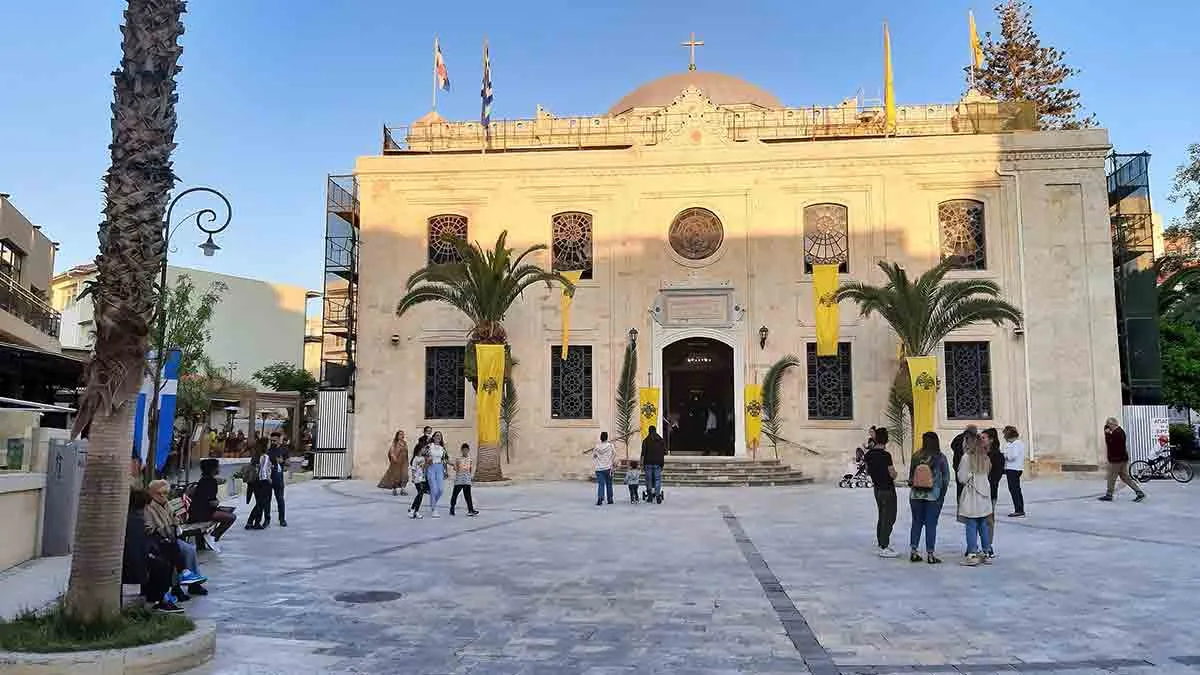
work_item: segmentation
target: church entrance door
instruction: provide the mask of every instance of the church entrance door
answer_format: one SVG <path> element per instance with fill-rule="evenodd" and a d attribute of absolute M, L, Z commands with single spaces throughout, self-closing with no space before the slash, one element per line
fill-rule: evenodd
<path fill-rule="evenodd" d="M 734 378 L 734 351 L 730 346 L 710 338 L 696 337 L 682 339 L 667 345 L 662 351 L 663 379 L 663 410 L 671 424 L 666 427 L 668 447 L 672 454 L 733 455 L 736 433 Z"/>

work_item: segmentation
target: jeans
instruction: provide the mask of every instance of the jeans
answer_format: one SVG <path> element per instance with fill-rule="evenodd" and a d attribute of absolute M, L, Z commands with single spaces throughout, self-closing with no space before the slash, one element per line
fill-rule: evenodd
<path fill-rule="evenodd" d="M 1023 471 L 1006 469 L 1005 474 L 1007 481 L 1009 491 L 1013 501 L 1014 508 L 1014 512 L 1020 514 L 1024 514 L 1024 501 L 1020 483 L 1020 479 Z"/>
<path fill-rule="evenodd" d="M 890 547 L 890 539 L 897 516 L 897 494 L 895 488 L 874 489 L 878 513 L 876 533 L 879 548 L 883 549 Z"/>
<path fill-rule="evenodd" d="M 453 516 L 458 497 L 460 493 L 464 495 L 468 510 L 468 512 L 474 512 L 474 509 L 470 484 L 455 484 L 452 490 L 452 494 L 450 504 L 450 512 Z"/>
<path fill-rule="evenodd" d="M 1133 479 L 1129 473 L 1128 468 L 1128 462 L 1109 462 L 1107 469 L 1107 490 L 1106 494 L 1111 497 L 1114 493 L 1117 478 L 1134 490 L 1137 495 L 1145 494 L 1137 482 Z"/>
<path fill-rule="evenodd" d="M 983 552 L 991 552 L 992 548 L 991 531 L 987 517 L 966 518 L 965 528 L 967 551 L 968 554 Z"/>
<path fill-rule="evenodd" d="M 282 476 L 277 479 L 272 479 L 271 487 L 277 509 L 278 518 L 281 523 L 286 522 L 284 492 L 285 487 Z M 268 508 L 268 520 L 269 518 L 269 506 Z"/>
<path fill-rule="evenodd" d="M 423 495 L 428 491 L 428 483 L 424 481 L 414 483 L 415 486 L 416 494 L 410 508 L 410 511 L 415 512 L 419 510 L 422 500 Z"/>
<path fill-rule="evenodd" d="M 910 503 L 912 515 L 912 521 L 910 535 L 910 546 L 911 550 L 917 550 L 920 542 L 922 529 L 924 529 L 925 535 L 926 552 L 934 553 L 936 546 L 936 536 L 937 524 L 943 505 L 942 501 L 929 501 L 912 499 Z"/>
<path fill-rule="evenodd" d="M 199 573 L 197 555 L 197 551 L 196 546 L 179 538 L 176 542 L 179 550 L 180 558 L 180 563 L 184 569 L 189 570 L 198 575 Z"/>
<path fill-rule="evenodd" d="M 269 523 L 270 515 L 270 503 L 272 491 L 270 482 L 261 480 L 255 482 L 252 487 L 254 498 L 254 506 L 248 519 L 248 525 L 257 525 Z"/>
<path fill-rule="evenodd" d="M 647 492 L 651 497 L 662 494 L 662 472 L 663 466 L 649 464 L 645 466 L 645 477 Z"/>
<path fill-rule="evenodd" d="M 597 500 L 598 505 L 604 500 L 605 494 L 607 495 L 607 503 L 613 504 L 613 490 L 612 469 L 606 469 L 604 470 L 596 470 Z"/>
<path fill-rule="evenodd" d="M 630 495 L 630 499 L 631 503 L 636 503 L 639 501 L 638 496 L 638 484 L 629 484 L 627 485 Z"/>
<path fill-rule="evenodd" d="M 435 463 L 427 468 L 426 474 L 427 480 L 427 489 L 430 495 L 430 506 L 431 512 L 435 512 L 439 501 L 444 492 L 443 484 L 445 467 L 439 463 Z"/>

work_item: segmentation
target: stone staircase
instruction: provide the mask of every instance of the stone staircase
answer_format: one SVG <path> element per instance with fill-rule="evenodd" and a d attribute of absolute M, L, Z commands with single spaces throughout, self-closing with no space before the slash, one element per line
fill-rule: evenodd
<path fill-rule="evenodd" d="M 663 486 L 697 486 L 704 487 L 727 486 L 777 486 L 810 484 L 813 479 L 775 459 L 756 459 L 725 457 L 684 456 L 673 455 L 667 457 L 663 473 Z M 626 463 L 620 459 L 614 471 L 614 485 L 623 485 Z"/>

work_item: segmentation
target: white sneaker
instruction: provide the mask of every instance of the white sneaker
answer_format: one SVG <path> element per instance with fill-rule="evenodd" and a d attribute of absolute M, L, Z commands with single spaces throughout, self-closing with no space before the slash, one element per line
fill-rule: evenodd
<path fill-rule="evenodd" d="M 890 547 L 886 547 L 878 550 L 879 557 L 884 558 L 897 558 L 899 554 Z"/>
<path fill-rule="evenodd" d="M 410 518 L 415 519 L 421 519 L 424 517 L 418 512 L 413 511 L 411 512 L 410 513 Z"/>

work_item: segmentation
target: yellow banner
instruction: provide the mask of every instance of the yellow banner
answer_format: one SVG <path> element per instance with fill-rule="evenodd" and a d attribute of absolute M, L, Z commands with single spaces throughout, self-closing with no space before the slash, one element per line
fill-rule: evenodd
<path fill-rule="evenodd" d="M 478 442 L 480 446 L 498 444 L 500 440 L 500 418 L 505 362 L 505 345 L 477 344 L 476 349 L 477 388 L 477 410 Z"/>
<path fill-rule="evenodd" d="M 658 426 L 660 417 L 658 405 L 659 403 L 659 388 L 653 387 L 645 387 L 639 389 L 639 408 L 640 430 L 642 437 L 646 438 L 650 426 Z"/>
<path fill-rule="evenodd" d="M 834 297 L 838 287 L 838 264 L 815 264 L 813 268 L 813 290 L 817 345 L 816 352 L 818 356 L 837 356 L 839 328 L 839 307 Z"/>
<path fill-rule="evenodd" d="M 922 356 L 906 358 L 910 374 L 913 396 L 914 449 L 920 449 L 923 433 L 934 430 L 937 395 L 937 371 L 936 356 Z"/>
<path fill-rule="evenodd" d="M 745 417 L 747 446 L 752 449 L 759 447 L 761 431 L 763 410 L 762 403 L 762 386 L 758 384 L 746 384 L 745 389 Z"/>
<path fill-rule="evenodd" d="M 979 36 L 977 30 L 973 12 L 969 10 L 969 34 L 970 46 L 972 54 L 972 67 L 977 70 L 981 68 L 984 57 Z"/>
<path fill-rule="evenodd" d="M 884 78 L 885 130 L 890 132 L 895 130 L 897 117 L 895 100 L 893 71 L 892 66 L 890 33 L 885 22 L 884 30 L 885 74 Z"/>
<path fill-rule="evenodd" d="M 570 281 L 573 287 L 569 289 L 563 285 L 560 303 L 562 326 L 562 338 L 560 350 L 560 358 L 566 361 L 568 353 L 570 310 L 575 290 L 574 285 L 578 284 L 582 275 L 582 271 L 561 271 L 558 273 Z"/>

